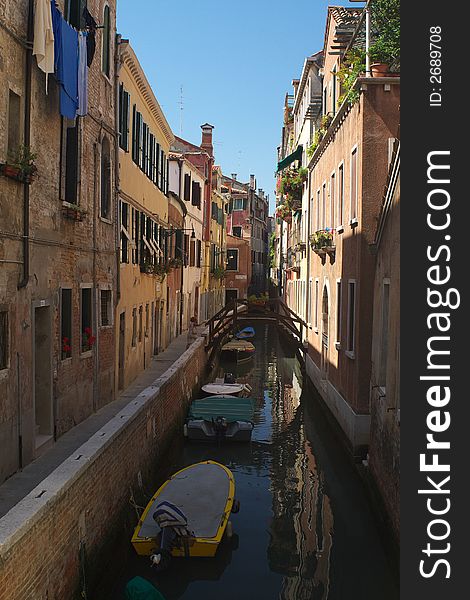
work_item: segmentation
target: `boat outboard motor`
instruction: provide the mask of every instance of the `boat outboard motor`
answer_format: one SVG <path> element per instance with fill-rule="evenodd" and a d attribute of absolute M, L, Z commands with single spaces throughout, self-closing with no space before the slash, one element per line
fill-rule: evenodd
<path fill-rule="evenodd" d="M 156 510 L 152 516 L 161 530 L 160 547 L 154 550 L 150 557 L 151 562 L 160 572 L 168 568 L 171 557 L 171 551 L 175 542 L 178 537 L 185 538 L 193 536 L 193 533 L 189 531 L 186 516 L 177 506 L 170 502 L 166 501 L 162 501 L 156 506 Z"/>
<path fill-rule="evenodd" d="M 225 373 L 224 379 L 224 383 L 227 384 L 234 384 L 236 383 L 236 379 L 234 375 L 231 373 Z"/>
<path fill-rule="evenodd" d="M 217 416 L 216 419 L 212 418 L 212 422 L 216 438 L 218 441 L 225 436 L 227 429 L 227 423 L 226 419 L 222 416 Z"/>

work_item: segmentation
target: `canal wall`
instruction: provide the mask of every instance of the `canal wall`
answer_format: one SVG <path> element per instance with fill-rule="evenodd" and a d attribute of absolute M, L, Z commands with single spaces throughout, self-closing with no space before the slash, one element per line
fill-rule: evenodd
<path fill-rule="evenodd" d="M 110 541 L 119 531 L 122 538 L 123 521 L 129 514 L 130 501 L 143 483 L 153 483 L 156 471 L 155 466 L 168 449 L 174 435 L 181 434 L 184 417 L 194 391 L 199 387 L 206 365 L 205 339 L 199 337 L 167 371 L 139 394 L 120 412 L 69 457 L 0 520 L 0 600 L 73 600 L 94 598 L 88 591 L 94 588 L 102 573 L 104 561 L 114 559 L 108 555 L 114 545 Z"/>

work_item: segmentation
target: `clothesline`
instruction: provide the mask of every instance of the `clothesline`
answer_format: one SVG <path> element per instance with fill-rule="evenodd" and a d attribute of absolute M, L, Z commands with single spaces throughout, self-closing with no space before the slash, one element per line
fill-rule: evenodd
<path fill-rule="evenodd" d="M 55 73 L 60 89 L 60 112 L 62 116 L 70 119 L 87 114 L 88 96 L 88 69 L 91 65 L 96 48 L 95 33 L 98 27 L 95 20 L 85 6 L 82 15 L 86 25 L 86 29 L 78 30 L 66 21 L 55 0 L 36 0 L 34 18 L 34 35 L 33 54 L 36 55 L 38 67 L 46 74 L 46 95 L 48 84 L 48 77 L 49 73 Z"/>

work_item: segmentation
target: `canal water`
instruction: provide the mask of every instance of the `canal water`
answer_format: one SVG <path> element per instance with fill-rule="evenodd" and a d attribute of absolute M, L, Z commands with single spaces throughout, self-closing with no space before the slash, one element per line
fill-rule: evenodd
<path fill-rule="evenodd" d="M 174 559 L 168 571 L 157 574 L 146 557 L 138 557 L 132 550 L 109 598 L 122 599 L 126 582 L 137 574 L 151 581 L 167 599 L 218 600 L 394 600 L 399 597 L 397 576 L 387 553 L 388 546 L 373 517 L 369 501 L 356 468 L 341 446 L 325 415 L 312 386 L 303 383 L 299 365 L 293 351 L 271 326 L 258 327 L 254 343 L 258 352 L 250 362 L 236 367 L 218 366 L 213 378 L 228 370 L 252 386 L 257 405 L 252 444 L 217 444 L 176 441 L 170 464 L 165 470 L 172 472 L 196 462 L 212 459 L 227 465 L 234 473 L 237 498 L 241 504 L 239 513 L 231 516 L 234 536 L 222 543 L 214 559 Z"/>

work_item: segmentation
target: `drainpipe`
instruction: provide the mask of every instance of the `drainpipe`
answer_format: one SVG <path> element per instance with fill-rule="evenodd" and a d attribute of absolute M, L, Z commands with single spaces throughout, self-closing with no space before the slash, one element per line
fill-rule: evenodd
<path fill-rule="evenodd" d="M 97 199 L 97 175 L 99 166 L 98 163 L 98 149 L 96 141 L 93 146 L 94 160 L 94 171 L 93 176 L 94 180 L 93 193 L 93 231 L 92 235 L 93 243 L 93 263 L 92 267 L 93 291 L 93 303 L 94 307 L 93 314 L 93 324 L 96 340 L 94 347 L 93 393 L 93 412 L 96 412 L 97 408 L 98 382 L 97 380 L 99 371 L 99 320 L 98 316 L 99 312 L 99 296 L 97 286 L 96 261 L 97 256 L 97 220 L 98 216 Z M 97 139 L 101 139 L 102 128 L 101 128 Z"/>
<path fill-rule="evenodd" d="M 26 50 L 25 79 L 25 99 L 24 122 L 24 146 L 29 147 L 30 143 L 31 91 L 32 55 L 33 31 L 34 27 L 33 14 L 33 0 L 30 0 L 28 8 L 27 38 L 28 46 Z M 29 265 L 30 261 L 29 252 L 29 210 L 30 200 L 28 183 L 23 183 L 23 278 L 18 284 L 18 289 L 26 287 L 29 280 Z"/>

